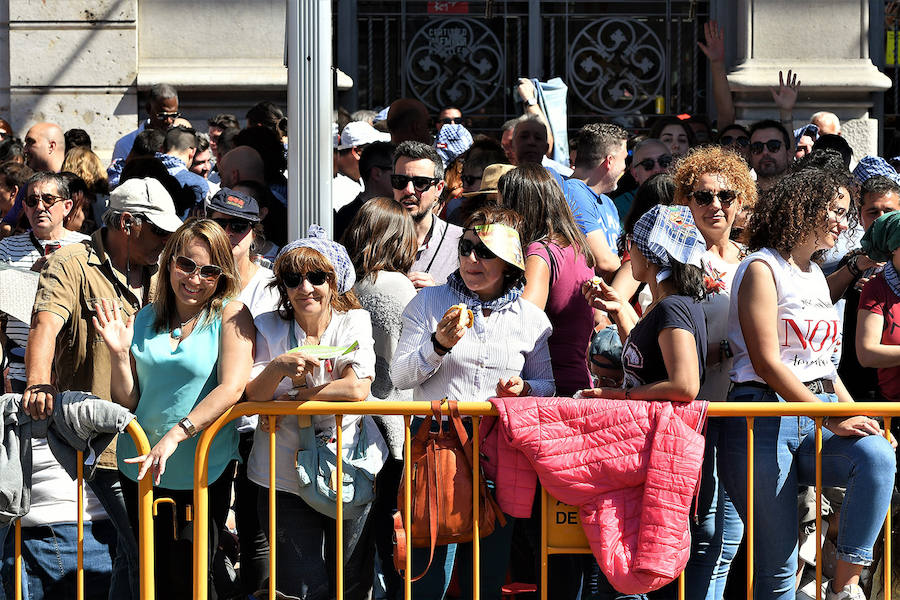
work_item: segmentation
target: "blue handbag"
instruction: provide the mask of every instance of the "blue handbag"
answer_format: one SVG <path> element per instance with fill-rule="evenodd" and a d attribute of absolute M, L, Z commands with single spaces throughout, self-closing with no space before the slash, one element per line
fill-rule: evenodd
<path fill-rule="evenodd" d="M 316 435 L 313 424 L 299 427 L 300 447 L 297 453 L 296 464 L 301 498 L 316 511 L 331 518 L 336 519 L 337 483 L 336 453 L 328 446 L 328 440 Z M 365 507 L 375 499 L 375 477 L 381 466 L 381 461 L 367 460 L 369 440 L 364 416 L 359 420 L 359 433 L 356 445 L 351 456 L 343 461 L 342 476 L 343 520 L 351 520 L 359 516 Z"/>

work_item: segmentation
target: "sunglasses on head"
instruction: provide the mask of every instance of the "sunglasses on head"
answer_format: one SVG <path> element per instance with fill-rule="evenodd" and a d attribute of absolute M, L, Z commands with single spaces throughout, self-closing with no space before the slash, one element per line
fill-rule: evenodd
<path fill-rule="evenodd" d="M 409 177 L 404 175 L 392 174 L 390 178 L 392 187 L 397 190 L 402 190 L 406 188 L 411 181 L 416 192 L 423 192 L 439 182 L 439 178 L 420 176 Z"/>
<path fill-rule="evenodd" d="M 463 184 L 470 187 L 474 185 L 476 182 L 481 180 L 482 178 L 481 176 L 467 175 L 462 175 L 461 180 Z"/>
<path fill-rule="evenodd" d="M 287 272 L 282 275 L 282 279 L 286 287 L 292 289 L 301 285 L 304 280 L 309 281 L 311 285 L 316 286 L 323 285 L 328 279 L 328 273 L 321 270 L 316 270 L 305 273 Z"/>
<path fill-rule="evenodd" d="M 750 143 L 749 138 L 746 136 L 740 135 L 742 136 L 723 136 L 720 140 L 720 144 L 724 146 L 735 144 L 742 148 L 747 147 Z"/>
<path fill-rule="evenodd" d="M 690 192 L 690 197 L 692 197 L 699 207 L 709 206 L 717 196 L 723 208 L 729 208 L 739 195 L 735 190 L 721 190 L 716 193 L 704 190 Z"/>
<path fill-rule="evenodd" d="M 497 255 L 492 251 L 482 242 L 473 242 L 469 239 L 461 238 L 458 245 L 458 252 L 460 257 L 468 257 L 473 251 L 478 259 L 487 260 L 497 258 Z"/>
<path fill-rule="evenodd" d="M 222 273 L 222 268 L 215 265 L 210 265 L 198 266 L 194 260 L 184 256 L 178 256 L 174 258 L 175 268 L 187 277 L 191 277 L 198 271 L 201 278 L 207 281 L 215 281 Z"/>
<path fill-rule="evenodd" d="M 43 203 L 46 208 L 49 208 L 59 201 L 69 199 L 61 196 L 50 194 L 33 194 L 27 196 L 24 200 L 25 205 L 31 208 L 36 207 L 39 201 Z"/>
<path fill-rule="evenodd" d="M 755 155 L 762 154 L 764 147 L 771 153 L 776 153 L 782 148 L 783 142 L 779 140 L 769 140 L 765 142 L 754 142 L 750 144 L 750 150 Z"/>
<path fill-rule="evenodd" d="M 238 235 L 243 235 L 251 228 L 252 224 L 248 221 L 238 218 L 228 219 L 220 218 L 211 219 L 218 224 L 222 229 Z"/>
<path fill-rule="evenodd" d="M 661 169 L 666 169 L 673 163 L 673 157 L 670 155 L 662 155 L 655 159 L 653 158 L 647 158 L 637 163 L 639 166 L 648 171 L 654 168 L 654 165 L 658 164 Z"/>

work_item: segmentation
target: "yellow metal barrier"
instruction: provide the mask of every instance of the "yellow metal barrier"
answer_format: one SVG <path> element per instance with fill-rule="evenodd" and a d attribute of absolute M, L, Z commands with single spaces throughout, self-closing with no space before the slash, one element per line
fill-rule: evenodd
<path fill-rule="evenodd" d="M 154 600 L 153 562 L 153 533 L 151 512 L 152 504 L 152 479 L 147 477 L 139 483 L 139 533 L 138 537 L 139 551 L 140 585 L 141 600 Z M 84 596 L 83 546 L 84 540 L 83 498 L 84 490 L 83 467 L 83 453 L 79 450 L 76 457 L 77 469 L 77 529 L 76 560 L 76 596 L 78 600 L 83 600 Z M 21 524 L 19 519 L 15 523 L 14 566 L 14 600 L 22 600 L 22 587 Z M 143 430 L 134 418 L 126 428 L 133 440 L 139 454 L 148 453 L 151 448 Z"/>
<path fill-rule="evenodd" d="M 236 405 L 203 431 L 198 442 L 195 463 L 194 507 L 196 511 L 193 568 L 195 600 L 207 600 L 208 457 L 210 445 L 217 432 L 227 423 L 241 416 L 254 414 L 284 416 L 334 414 L 339 426 L 342 415 L 404 415 L 405 434 L 404 456 L 405 464 L 411 463 L 410 444 L 410 416 L 431 414 L 429 402 L 249 402 Z M 753 490 L 753 426 L 755 417 L 806 416 L 814 418 L 816 426 L 816 453 L 817 531 L 821 531 L 821 473 L 822 423 L 825 416 L 885 416 L 885 432 L 889 431 L 891 418 L 900 416 L 900 403 L 731 403 L 709 403 L 708 416 L 713 417 L 745 417 L 747 421 L 747 490 Z M 541 567 L 541 599 L 547 598 L 547 561 L 550 554 L 591 553 L 586 540 L 578 525 L 577 508 L 559 504 L 543 491 Z M 478 471 L 477 462 L 473 467 L 475 482 L 473 497 L 474 529 L 473 534 L 473 599 L 478 600 L 480 571 L 479 564 Z M 459 402 L 460 414 L 473 417 L 474 456 L 478 457 L 478 429 L 481 417 L 496 414 L 489 402 Z M 747 548 L 747 599 L 753 599 L 753 552 L 755 541 L 752 528 L 754 510 L 753 493 L 747 498 L 747 520 L 750 524 L 745 529 Z M 269 531 L 275 531 L 275 431 L 269 433 L 270 462 L 269 495 Z M 342 514 L 342 496 L 337 494 L 337 599 L 343 599 Z M 890 600 L 891 563 L 890 514 L 886 516 L 884 547 L 884 600 Z M 411 473 L 404 469 L 406 495 L 403 500 L 407 540 L 411 527 Z M 275 599 L 275 544 L 270 544 L 269 599 Z M 404 582 L 405 598 L 411 599 L 412 552 L 407 552 Z M 821 583 L 821 549 L 817 547 L 816 573 L 817 583 Z M 683 572 L 679 578 L 679 599 L 685 599 Z M 342 461 L 337 461 L 337 481 L 342 481 Z M 338 425 L 336 444 L 341 449 L 341 429 Z M 821 600 L 821 586 L 817 584 L 817 600 Z M 563 514 L 562 522 L 556 523 L 558 514 Z M 441 408 L 448 414 L 446 405 Z"/>

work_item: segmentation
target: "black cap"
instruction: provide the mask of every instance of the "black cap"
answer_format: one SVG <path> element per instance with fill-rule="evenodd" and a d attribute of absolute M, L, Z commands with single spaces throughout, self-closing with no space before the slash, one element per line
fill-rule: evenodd
<path fill-rule="evenodd" d="M 247 194 L 227 188 L 223 187 L 211 199 L 208 207 L 207 212 L 215 211 L 252 222 L 260 222 L 258 203 L 253 197 Z"/>

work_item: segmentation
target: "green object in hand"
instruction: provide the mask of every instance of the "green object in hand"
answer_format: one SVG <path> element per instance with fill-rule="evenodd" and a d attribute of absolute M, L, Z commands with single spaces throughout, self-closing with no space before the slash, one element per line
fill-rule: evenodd
<path fill-rule="evenodd" d="M 311 345 L 298 346 L 288 351 L 289 353 L 298 352 L 303 352 L 308 355 L 317 359 L 323 360 L 328 359 L 334 359 L 351 352 L 355 350 L 360 346 L 357 340 L 351 344 L 343 347 L 333 346 Z"/>

